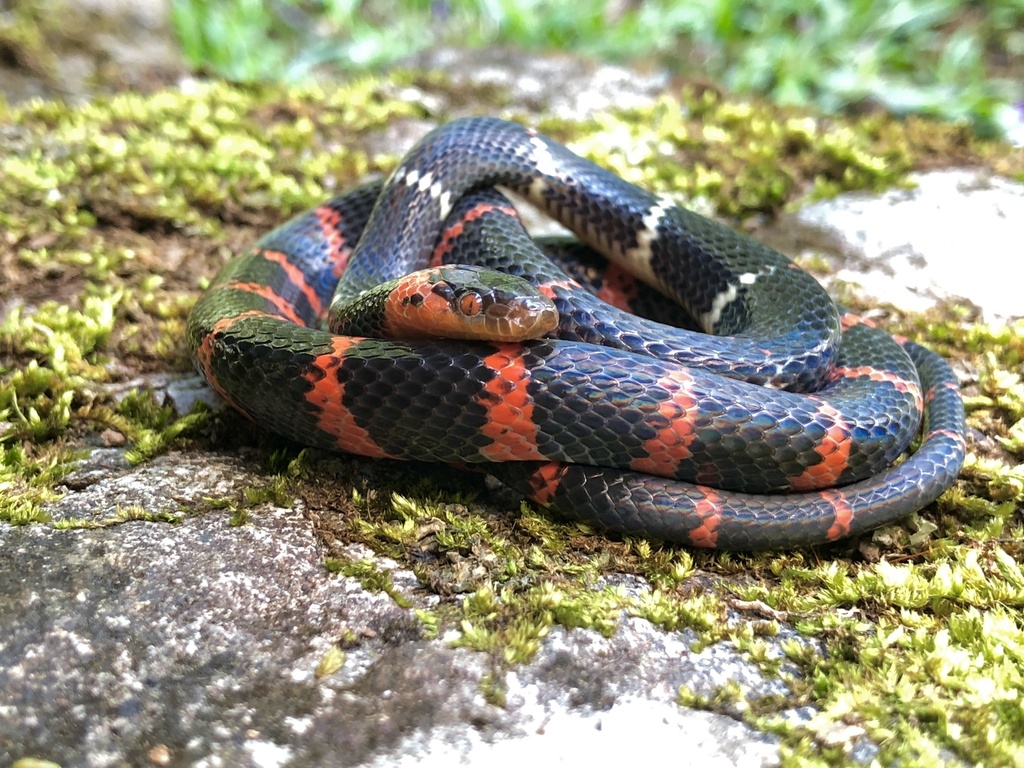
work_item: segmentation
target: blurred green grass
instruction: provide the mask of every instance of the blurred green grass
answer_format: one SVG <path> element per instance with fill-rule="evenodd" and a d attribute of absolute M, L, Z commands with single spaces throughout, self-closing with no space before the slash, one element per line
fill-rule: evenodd
<path fill-rule="evenodd" d="M 440 45 L 481 46 L 507 45 L 528 51 L 567 50 L 614 62 L 654 64 L 684 76 L 710 79 L 736 94 L 759 94 L 779 103 L 810 106 L 824 112 L 881 108 L 897 114 L 921 114 L 972 123 L 981 136 L 997 136 L 1017 122 L 1024 93 L 1024 0 L 738 0 L 363 0 L 172 0 L 172 20 L 182 48 L 193 67 L 239 82 L 304 80 L 324 70 L 358 71 L 387 65 L 428 47 Z"/>

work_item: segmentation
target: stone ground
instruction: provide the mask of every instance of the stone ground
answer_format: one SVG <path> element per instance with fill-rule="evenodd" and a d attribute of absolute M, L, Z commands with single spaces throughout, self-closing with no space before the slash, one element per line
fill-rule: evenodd
<path fill-rule="evenodd" d="M 676 704 L 678 686 L 712 695 L 728 680 L 765 695 L 784 691 L 726 642 L 696 650 L 692 631 L 666 632 L 641 619 L 624 617 L 613 637 L 582 629 L 552 631 L 532 660 L 507 673 L 503 704 L 483 694 L 493 667 L 486 655 L 452 647 L 447 636 L 432 638 L 414 612 L 440 599 L 408 570 L 355 546 L 344 550 L 353 561 L 368 558 L 390 574 L 409 606 L 324 569 L 324 548 L 300 502 L 291 508 L 258 507 L 245 525 L 233 527 L 226 511 L 183 517 L 176 525 L 130 522 L 109 528 L 61 530 L 42 525 L 0 528 L 0 766 L 25 757 L 48 759 L 66 766 L 171 765 L 294 766 L 479 765 L 520 763 L 612 765 L 635 759 L 639 745 L 650 755 L 675 755 L 696 766 L 772 766 L 780 760 L 776 739 L 747 727 L 737 713 L 712 714 Z M 921 174 L 915 189 L 878 195 L 849 195 L 804 207 L 783 224 L 816 249 L 827 242 L 841 280 L 859 283 L 866 294 L 916 311 L 936 301 L 968 300 L 990 321 L 1022 314 L 1009 283 L 984 279 L 1019 259 L 1019 222 L 1024 220 L 1024 187 L 968 168 Z M 51 508 L 53 519 L 106 519 L 112 510 L 136 505 L 173 514 L 202 498 L 230 496 L 253 484 L 244 453 L 171 453 L 138 467 L 129 467 L 122 449 L 97 447 L 67 482 L 68 494 Z M 581 76 L 579 62 L 559 56 L 525 65 L 512 54 L 494 53 L 468 61 L 458 52 L 441 52 L 422 59 L 459 75 L 515 84 L 514 97 L 553 113 L 575 113 L 654 98 L 667 85 L 662 77 L 594 66 Z M 318 675 L 318 665 L 342 638 L 358 637 L 337 672 Z M 193 395 L 213 398 L 187 377 L 164 378 L 167 390 L 184 406 Z M 877 748 L 854 733 L 845 735 L 853 762 L 869 764 Z M 768 640 L 770 653 L 782 656 L 781 643 L 798 635 L 784 624 L 782 634 Z M 549 90 L 547 83 L 564 82 L 569 71 L 579 88 Z M 623 589 L 643 589 L 643 579 L 622 577 Z M 814 712 L 795 710 L 784 716 L 808 720 Z M 966 256 L 974 267 L 966 278 L 961 271 Z"/>

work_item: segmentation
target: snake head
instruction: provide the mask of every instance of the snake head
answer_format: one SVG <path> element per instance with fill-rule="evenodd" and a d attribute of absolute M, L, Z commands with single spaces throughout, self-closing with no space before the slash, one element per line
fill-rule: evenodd
<path fill-rule="evenodd" d="M 330 308 L 329 326 L 334 333 L 397 339 L 439 338 L 504 342 L 517 342 L 540 338 L 554 329 L 558 323 L 558 313 L 552 300 L 523 278 L 475 266 L 455 265 L 424 269 L 382 284 L 361 294 L 351 305 Z"/>

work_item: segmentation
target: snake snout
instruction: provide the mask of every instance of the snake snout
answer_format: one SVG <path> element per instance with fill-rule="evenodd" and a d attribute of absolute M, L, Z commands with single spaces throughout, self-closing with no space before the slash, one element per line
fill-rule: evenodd
<path fill-rule="evenodd" d="M 488 308 L 488 318 L 495 330 L 495 335 L 492 340 L 499 341 L 523 341 L 541 338 L 556 328 L 559 320 L 559 314 L 553 302 L 542 294 L 512 297 L 500 303 L 491 304 Z"/>

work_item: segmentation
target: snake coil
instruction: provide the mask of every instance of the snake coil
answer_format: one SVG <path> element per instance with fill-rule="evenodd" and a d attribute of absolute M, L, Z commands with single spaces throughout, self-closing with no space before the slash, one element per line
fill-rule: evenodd
<path fill-rule="evenodd" d="M 963 401 L 953 372 L 939 356 L 905 339 L 896 340 L 854 315 L 841 313 L 814 279 L 776 252 L 720 224 L 627 183 L 529 128 L 492 118 L 468 118 L 442 125 L 418 143 L 384 184 L 360 188 L 291 219 L 225 265 L 189 316 L 188 338 L 195 365 L 227 402 L 264 427 L 303 444 L 373 457 L 478 464 L 542 505 L 610 530 L 703 546 L 736 549 L 782 548 L 832 541 L 891 522 L 932 502 L 955 481 L 965 457 Z M 544 338 L 525 341 L 386 339 L 332 333 L 321 327 L 332 300 L 347 301 L 382 282 L 446 260 L 472 259 L 525 277 L 555 303 L 560 324 Z M 492 186 L 500 185 L 527 199 L 572 230 L 584 244 L 679 303 L 704 332 L 676 330 L 605 306 L 560 271 L 522 234 L 513 210 Z M 377 302 L 383 328 L 398 306 L 438 297 L 436 277 Z M 916 452 L 895 466 L 923 422 L 923 436 Z M 622 294 L 606 279 L 602 295 Z"/>

